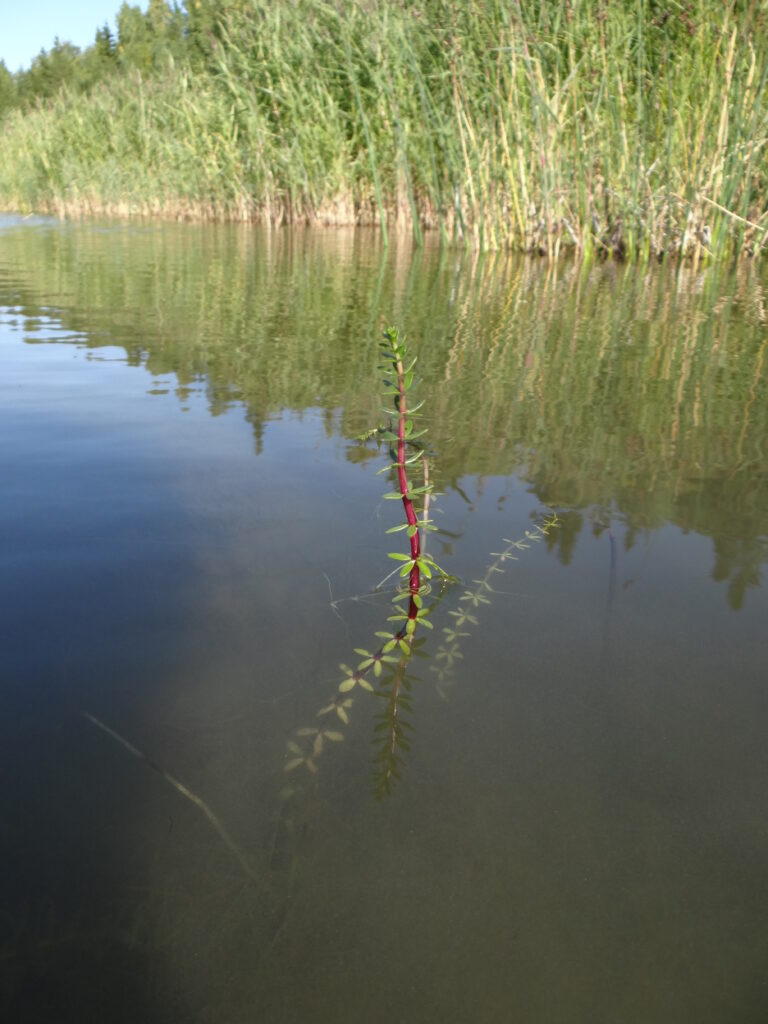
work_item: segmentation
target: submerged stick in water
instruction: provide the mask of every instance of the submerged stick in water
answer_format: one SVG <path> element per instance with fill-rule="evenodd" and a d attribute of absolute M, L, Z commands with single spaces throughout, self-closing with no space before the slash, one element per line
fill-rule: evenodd
<path fill-rule="evenodd" d="M 138 759 L 145 762 L 162 776 L 167 782 L 201 811 L 251 880 L 268 889 L 263 880 L 256 875 L 242 851 L 232 838 L 220 820 L 205 801 L 164 769 L 156 762 L 103 722 L 88 712 L 82 710 L 83 717 L 112 738 Z"/>

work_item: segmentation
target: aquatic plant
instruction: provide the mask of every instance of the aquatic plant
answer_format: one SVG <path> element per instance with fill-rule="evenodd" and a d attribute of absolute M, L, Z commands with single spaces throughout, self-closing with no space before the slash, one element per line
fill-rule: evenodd
<path fill-rule="evenodd" d="M 401 501 L 405 520 L 387 530 L 388 534 L 405 532 L 409 543 L 409 552 L 391 551 L 387 556 L 399 564 L 379 586 L 397 572 L 403 584 L 393 596 L 394 609 L 387 621 L 396 625 L 375 634 L 380 642 L 376 649 L 354 648 L 361 660 L 354 669 L 344 662 L 340 664 L 342 677 L 335 695 L 318 713 L 318 717 L 333 715 L 345 726 L 349 723 L 349 711 L 353 703 L 352 691 L 358 688 L 385 699 L 385 711 L 378 717 L 377 732 L 384 732 L 378 757 L 377 792 L 388 792 L 394 778 L 399 777 L 400 751 L 407 749 L 403 712 L 409 709 L 408 691 L 411 684 L 406 672 L 408 661 L 417 648 L 416 632 L 419 627 L 433 629 L 428 617 L 433 608 L 423 602 L 430 589 L 429 580 L 436 576 L 444 582 L 454 579 L 423 549 L 422 534 L 437 529 L 429 516 L 429 496 L 433 492 L 424 440 L 426 429 L 416 430 L 414 423 L 424 402 L 409 407 L 408 396 L 415 382 L 416 357 L 410 357 L 405 343 L 394 326 L 384 330 L 381 348 L 386 389 L 385 396 L 392 404 L 383 410 L 388 420 L 357 438 L 363 443 L 374 438 L 388 445 L 391 463 L 378 472 L 393 472 L 397 489 L 384 494 L 384 499 Z M 288 759 L 283 769 L 289 773 L 302 766 L 313 775 L 317 770 L 317 759 L 325 748 L 326 741 L 341 742 L 344 734 L 334 729 L 302 726 L 287 743 Z M 407 474 L 419 465 L 423 474 L 423 483 L 415 487 Z"/>
<path fill-rule="evenodd" d="M 429 514 L 432 489 L 423 429 L 416 430 L 414 423 L 424 402 L 409 407 L 408 396 L 413 386 L 416 358 L 409 359 L 407 347 L 393 326 L 385 331 L 381 353 L 384 359 L 386 395 L 392 406 L 383 408 L 388 421 L 358 437 L 360 443 L 374 439 L 389 446 L 390 463 L 378 472 L 393 472 L 397 487 L 383 496 L 387 500 L 401 501 L 405 520 L 387 530 L 388 534 L 404 532 L 409 540 L 409 552 L 391 551 L 387 555 L 399 564 L 379 586 L 397 572 L 403 583 L 392 598 L 396 609 L 387 620 L 396 625 L 375 634 L 379 642 L 377 649 L 354 648 L 361 659 L 356 667 L 340 663 L 342 678 L 333 697 L 317 714 L 325 720 L 337 718 L 335 725 L 301 726 L 287 742 L 285 772 L 293 772 L 302 767 L 312 775 L 318 772 L 317 760 L 329 743 L 336 744 L 345 738 L 337 726 L 349 725 L 349 712 L 354 702 L 353 691 L 359 688 L 378 698 L 382 703 L 374 728 L 376 750 L 374 780 L 376 795 L 387 796 L 401 775 L 403 756 L 409 749 L 409 715 L 413 708 L 412 687 L 417 678 L 409 671 L 411 656 L 421 654 L 425 638 L 415 636 L 419 627 L 434 628 L 428 617 L 435 607 L 423 603 L 434 575 L 443 582 L 456 581 L 425 551 L 425 535 L 437 529 Z M 443 629 L 444 639 L 432 667 L 438 674 L 438 688 L 443 696 L 454 661 L 462 656 L 458 648 L 467 626 L 479 623 L 472 611 L 489 602 L 493 590 L 491 578 L 504 572 L 503 566 L 559 525 L 557 515 L 552 513 L 517 541 L 505 540 L 506 547 L 495 554 L 483 577 L 465 589 L 459 599 L 460 610 L 448 612 L 456 621 Z M 412 467 L 421 466 L 424 483 L 414 487 L 408 476 Z M 285 795 L 293 795 L 290 786 Z"/>
<path fill-rule="evenodd" d="M 459 599 L 460 608 L 447 613 L 455 620 L 450 626 L 443 627 L 444 640 L 434 656 L 434 662 L 429 668 L 437 674 L 437 691 L 446 699 L 448 686 L 453 682 L 454 663 L 464 657 L 460 649 L 462 639 L 470 635 L 469 628 L 480 624 L 477 614 L 482 607 L 491 603 L 491 596 L 496 592 L 491 582 L 496 576 L 504 574 L 506 562 L 517 561 L 517 552 L 525 551 L 560 525 L 560 521 L 556 513 L 550 513 L 540 522 L 535 524 L 533 530 L 526 530 L 524 536 L 516 540 L 504 539 L 505 546 L 500 552 L 490 552 L 494 559 L 487 567 L 482 577 L 472 580 L 474 587 L 465 587 Z"/>

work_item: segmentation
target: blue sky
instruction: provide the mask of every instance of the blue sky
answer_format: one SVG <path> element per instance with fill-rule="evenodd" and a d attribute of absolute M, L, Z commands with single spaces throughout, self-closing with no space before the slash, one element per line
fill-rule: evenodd
<path fill-rule="evenodd" d="M 115 30 L 115 16 L 123 0 L 0 0 L 0 58 L 11 72 L 27 67 L 40 50 L 50 48 L 56 36 L 84 48 L 93 42 L 96 29 L 106 22 Z M 146 10 L 148 0 L 128 0 L 133 6 L 137 5 Z"/>

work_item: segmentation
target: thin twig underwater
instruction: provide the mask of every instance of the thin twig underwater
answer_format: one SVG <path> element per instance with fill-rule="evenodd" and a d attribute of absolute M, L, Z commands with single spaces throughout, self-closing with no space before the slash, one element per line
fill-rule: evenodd
<path fill-rule="evenodd" d="M 251 882 L 255 882 L 269 894 L 273 895 L 265 879 L 255 871 L 242 848 L 235 841 L 220 819 L 205 800 L 186 786 L 164 768 L 155 760 L 139 749 L 122 735 L 92 714 L 83 710 L 81 716 L 114 740 L 138 760 L 143 761 L 162 776 L 178 793 L 197 807 L 209 822 L 224 844 L 232 854 Z"/>

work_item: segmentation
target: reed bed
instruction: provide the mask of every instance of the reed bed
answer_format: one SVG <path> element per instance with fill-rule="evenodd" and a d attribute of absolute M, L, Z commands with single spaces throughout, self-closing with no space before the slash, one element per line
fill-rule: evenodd
<path fill-rule="evenodd" d="M 3 126 L 0 203 L 7 208 L 53 211 L 68 216 L 94 213 L 319 224 L 377 224 L 383 233 L 439 231 L 444 240 L 486 250 L 510 249 L 555 256 L 564 251 L 646 257 L 672 253 L 698 257 L 757 253 L 768 245 L 768 12 L 763 4 L 678 3 L 512 2 L 350 0 L 234 1 L 220 4 L 219 32 L 201 65 L 169 60 L 160 75 L 117 74 L 85 95 L 63 90 L 51 103 L 8 115 Z"/>

